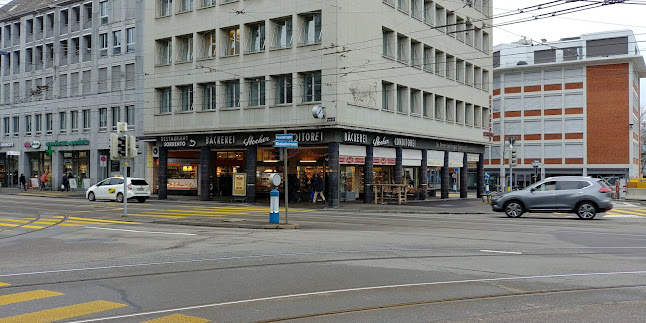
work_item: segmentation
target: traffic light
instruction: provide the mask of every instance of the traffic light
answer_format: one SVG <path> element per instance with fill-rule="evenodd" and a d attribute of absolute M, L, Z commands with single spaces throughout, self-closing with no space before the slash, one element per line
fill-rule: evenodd
<path fill-rule="evenodd" d="M 512 167 L 517 166 L 517 155 L 516 150 L 517 149 L 513 148 L 511 150 L 511 155 L 510 166 Z"/>
<path fill-rule="evenodd" d="M 111 133 L 110 138 L 110 159 L 113 160 L 119 160 L 120 158 L 118 151 L 118 141 L 119 135 L 116 133 Z"/>
<path fill-rule="evenodd" d="M 118 139 L 118 154 L 120 157 L 121 158 L 126 158 L 127 156 L 127 137 L 125 136 L 119 136 Z"/>
<path fill-rule="evenodd" d="M 127 158 L 136 158 L 138 153 L 137 152 L 136 136 L 126 136 L 127 138 Z"/>

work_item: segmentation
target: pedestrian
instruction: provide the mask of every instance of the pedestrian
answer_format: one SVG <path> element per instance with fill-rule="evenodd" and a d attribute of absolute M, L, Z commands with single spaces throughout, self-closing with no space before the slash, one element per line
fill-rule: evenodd
<path fill-rule="evenodd" d="M 65 191 L 69 192 L 69 179 L 67 175 L 68 174 L 64 174 L 62 179 L 63 183 L 63 187 L 61 189 L 61 191 L 67 190 Z"/>
<path fill-rule="evenodd" d="M 322 192 L 324 188 L 323 181 L 322 177 L 318 174 L 316 174 L 313 179 L 314 181 L 314 193 L 312 201 L 312 203 L 316 203 L 316 201 L 318 197 L 318 195 L 320 195 L 324 203 L 326 202 L 325 195 L 324 197 L 323 192 Z"/>
<path fill-rule="evenodd" d="M 40 178 L 40 190 L 46 190 L 46 184 L 48 176 L 47 171 L 43 172 L 43 173 Z"/>
<path fill-rule="evenodd" d="M 21 174 L 20 179 L 19 177 L 19 182 L 21 191 L 25 191 L 27 190 L 26 185 L 26 179 L 24 175 L 25 174 Z"/>

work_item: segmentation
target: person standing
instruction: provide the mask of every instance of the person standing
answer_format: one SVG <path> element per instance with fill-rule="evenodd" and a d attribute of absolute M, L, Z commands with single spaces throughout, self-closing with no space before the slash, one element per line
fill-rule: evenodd
<path fill-rule="evenodd" d="M 41 190 L 45 190 L 46 188 L 46 184 L 48 176 L 47 171 L 44 171 L 40 178 L 40 188 Z"/>
<path fill-rule="evenodd" d="M 323 180 L 320 174 L 316 174 L 314 178 L 314 193 L 312 203 L 316 203 L 316 202 L 318 195 L 320 195 L 324 203 L 326 202 L 325 196 L 323 194 L 324 185 L 323 184 Z"/>
<path fill-rule="evenodd" d="M 21 191 L 25 191 L 27 190 L 26 185 L 26 179 L 24 175 L 25 174 L 21 174 L 20 179 L 19 177 L 19 182 Z"/>
<path fill-rule="evenodd" d="M 69 192 L 69 179 L 67 175 L 68 174 L 64 174 L 62 179 L 63 183 L 63 189 L 62 187 L 61 191 L 67 190 L 65 191 Z"/>

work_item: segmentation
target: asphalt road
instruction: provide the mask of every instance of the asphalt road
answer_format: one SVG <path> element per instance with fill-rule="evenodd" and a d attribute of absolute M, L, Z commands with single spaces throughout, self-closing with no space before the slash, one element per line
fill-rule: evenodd
<path fill-rule="evenodd" d="M 199 227 L 151 223 L 163 217 L 221 217 L 263 219 L 268 217 L 262 207 L 220 208 L 157 202 L 129 204 L 130 216 L 122 219 L 120 206 L 113 202 L 89 202 L 85 200 L 12 195 L 0 195 L 0 322 L 264 322 L 268 321 L 335 322 L 427 322 L 431 321 L 478 322 L 642 322 L 646 314 L 646 228 L 646 211 L 641 206 L 625 204 L 626 217 L 614 216 L 585 221 L 566 214 L 528 215 L 514 220 L 497 214 L 434 214 L 290 210 L 290 220 L 301 224 L 300 230 L 259 230 Z"/>

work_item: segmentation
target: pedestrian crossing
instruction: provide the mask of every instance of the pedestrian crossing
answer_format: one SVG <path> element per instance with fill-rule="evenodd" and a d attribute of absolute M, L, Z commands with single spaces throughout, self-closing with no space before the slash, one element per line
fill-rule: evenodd
<path fill-rule="evenodd" d="M 132 214 L 128 214 L 128 216 L 137 217 L 175 218 L 200 217 L 215 217 L 238 216 L 265 215 L 269 215 L 269 207 L 233 207 L 218 206 L 214 207 L 194 207 L 186 209 L 173 209 L 154 211 L 145 211 Z M 309 209 L 290 208 L 289 213 L 299 213 L 312 212 L 315 210 Z M 279 212 L 284 212 L 285 208 L 280 208 Z"/>
<path fill-rule="evenodd" d="M 118 224 L 131 225 L 141 224 L 139 222 L 123 221 L 118 221 L 95 219 L 76 217 L 69 217 L 63 223 L 58 223 L 65 217 L 61 216 L 53 216 L 51 217 L 42 217 L 38 219 L 32 217 L 16 219 L 17 218 L 0 218 L 0 231 L 9 231 L 16 228 L 23 228 L 35 230 L 43 229 L 54 225 L 64 227 L 82 227 L 88 225 L 97 225 L 102 226 Z"/>
<path fill-rule="evenodd" d="M 613 208 L 613 209 L 605 212 L 604 217 L 632 217 L 636 218 L 641 217 L 646 217 L 646 208 Z"/>
<path fill-rule="evenodd" d="M 103 300 L 96 300 L 47 309 L 26 313 L 12 313 L 12 316 L 3 317 L 20 307 L 12 307 L 12 305 L 29 302 L 35 306 L 42 305 L 37 302 L 52 298 L 65 298 L 65 294 L 59 292 L 47 290 L 36 290 L 2 295 L 2 289 L 0 288 L 0 323 L 29 323 L 36 322 L 45 323 L 84 317 L 88 315 L 103 313 L 110 315 L 127 313 L 133 311 L 126 311 L 131 306 L 121 303 Z M 210 320 L 202 318 L 180 314 L 169 315 L 144 321 L 150 323 L 177 323 L 181 322 L 190 323 L 201 323 L 210 322 Z M 4 286 L 10 285 L 5 283 L 0 283 L 0 287 Z M 123 311 L 116 312 L 120 309 L 127 309 Z M 64 304 L 66 300 L 62 300 Z"/>

